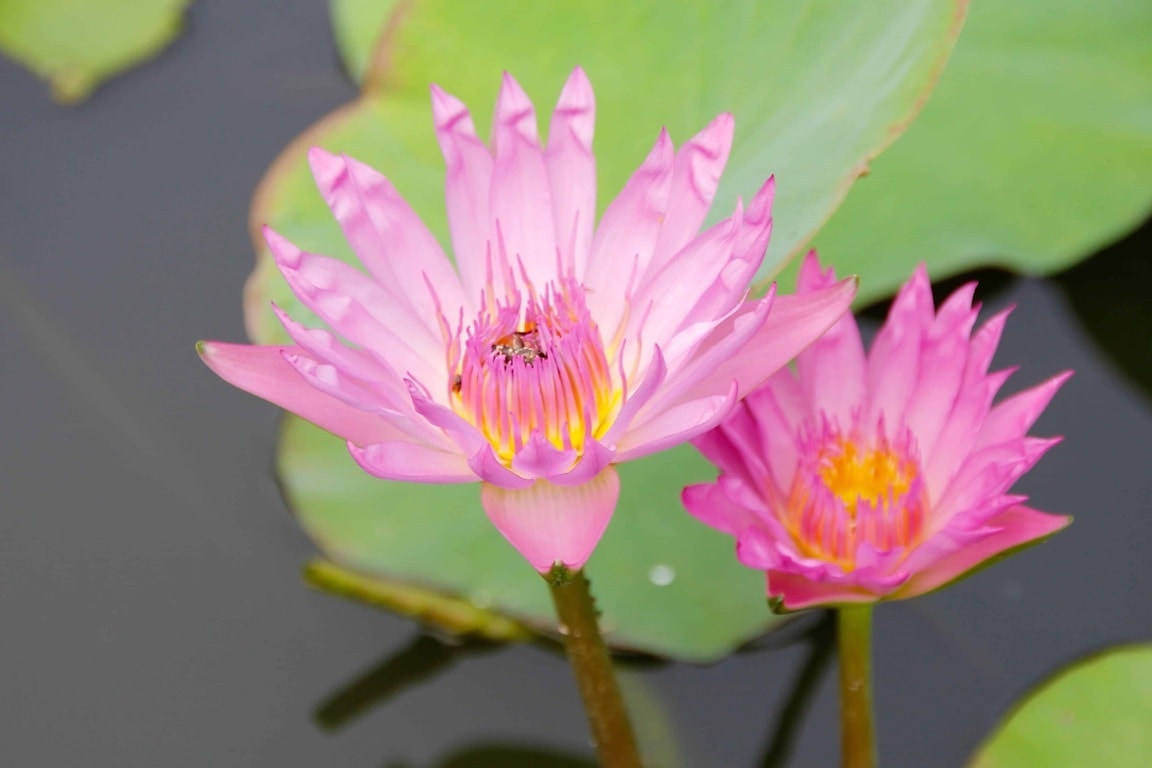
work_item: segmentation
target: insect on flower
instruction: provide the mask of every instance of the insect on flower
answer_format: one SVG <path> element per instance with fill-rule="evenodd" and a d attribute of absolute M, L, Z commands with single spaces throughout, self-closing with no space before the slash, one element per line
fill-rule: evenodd
<path fill-rule="evenodd" d="M 445 194 L 455 264 L 386 177 L 351 158 L 313 148 L 309 157 L 315 181 L 367 272 L 331 258 L 305 252 L 269 228 L 264 233 L 272 257 L 293 292 L 328 328 L 307 328 L 276 307 L 292 345 L 251 346 L 209 342 L 200 345 L 204 361 L 221 377 L 346 439 L 351 456 L 369 473 L 386 479 L 430 483 L 481 482 L 481 505 L 497 528 L 542 573 L 558 562 L 577 569 L 587 560 L 613 514 L 620 488 L 615 464 L 672 447 L 716 425 L 745 393 L 814 340 L 846 310 L 856 289 L 850 279 L 800 297 L 769 295 L 750 300 L 747 286 L 763 259 L 771 228 L 772 179 L 768 179 L 746 207 L 738 202 L 732 215 L 701 232 L 732 143 L 732 115 L 722 114 L 677 151 L 666 131 L 596 224 L 596 167 L 591 147 L 595 112 L 592 87 L 578 68 L 563 87 L 544 145 L 538 138 L 534 105 L 512 77 L 506 75 L 497 100 L 491 146 L 480 141 L 465 104 L 433 85 L 431 115 L 447 168 Z"/>

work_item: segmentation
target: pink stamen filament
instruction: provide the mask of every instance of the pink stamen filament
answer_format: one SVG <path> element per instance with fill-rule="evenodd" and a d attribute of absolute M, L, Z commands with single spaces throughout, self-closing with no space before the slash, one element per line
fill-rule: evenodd
<path fill-rule="evenodd" d="M 527 302 L 513 284 L 507 291 L 507 300 L 480 314 L 464 335 L 458 332 L 453 342 L 458 350 L 448 356 L 455 371 L 449 389 L 454 408 L 485 435 L 502 461 L 508 464 L 536 432 L 558 449 L 582 453 L 587 439 L 603 437 L 620 406 L 622 387 L 614 382 L 597 325 L 592 320 L 584 304 L 583 287 L 570 278 L 548 285 L 541 297 L 529 285 Z"/>

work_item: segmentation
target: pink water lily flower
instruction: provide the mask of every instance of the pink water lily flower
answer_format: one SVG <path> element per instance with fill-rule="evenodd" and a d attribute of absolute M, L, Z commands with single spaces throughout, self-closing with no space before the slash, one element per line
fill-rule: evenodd
<path fill-rule="evenodd" d="M 204 360 L 223 378 L 346 439 L 352 456 L 366 471 L 381 478 L 428 483 L 482 482 L 481 505 L 499 530 L 542 573 L 559 561 L 572 569 L 583 566 L 610 520 L 620 489 L 615 464 L 674 446 L 714 426 L 732 410 L 739 395 L 762 381 L 820 335 L 847 309 L 856 286 L 849 280 L 797 297 L 747 298 L 749 281 L 763 259 L 771 227 L 771 179 L 744 208 L 699 234 L 727 159 L 733 132 L 733 117 L 722 114 L 677 152 L 665 131 L 595 227 L 596 169 L 592 149 L 594 96 L 585 74 L 577 68 L 562 90 L 544 147 L 538 141 L 535 108 L 515 80 L 506 74 L 496 104 L 491 149 L 480 141 L 465 105 L 435 86 L 431 91 L 435 131 L 447 165 L 446 204 L 456 267 L 396 189 L 381 174 L 350 158 L 313 148 L 309 157 L 316 183 L 367 273 L 332 258 L 306 253 L 269 229 L 264 233 L 275 262 L 296 296 L 332 329 L 307 328 L 276 309 L 293 346 L 200 345 Z"/>
<path fill-rule="evenodd" d="M 886 322 L 866 356 L 855 319 L 848 313 L 819 341 L 798 356 L 795 372 L 783 369 L 745 399 L 718 428 L 693 440 L 698 449 L 721 469 L 717 482 L 686 487 L 682 498 L 688 510 L 704 522 L 736 537 L 738 557 L 744 564 L 767 572 L 768 592 L 777 607 L 790 610 L 825 604 L 863 603 L 916 596 L 942 586 L 996 556 L 1049 535 L 1067 525 L 1071 518 L 1034 511 L 1008 489 L 1059 439 L 1037 439 L 1026 434 L 1070 372 L 991 405 L 1011 370 L 988 373 L 1008 312 L 998 313 L 972 334 L 978 310 L 972 303 L 974 283 L 958 289 L 935 311 L 928 278 L 922 265 L 898 293 Z M 831 269 L 823 273 L 813 253 L 803 264 L 797 292 L 806 295 L 823 290 L 835 280 Z"/>

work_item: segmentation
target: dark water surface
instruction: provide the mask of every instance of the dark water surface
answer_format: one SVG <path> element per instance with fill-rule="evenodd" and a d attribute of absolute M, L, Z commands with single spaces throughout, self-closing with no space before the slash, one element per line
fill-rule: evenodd
<path fill-rule="evenodd" d="M 310 591 L 299 583 L 299 567 L 313 551 L 277 495 L 271 468 L 278 411 L 219 382 L 194 356 L 196 338 L 242 339 L 240 289 L 253 261 L 245 222 L 251 193 L 270 160 L 302 129 L 355 94 L 337 67 L 324 3 L 307 0 L 253 3 L 199 0 L 191 10 L 187 31 L 161 58 L 100 89 L 89 103 L 68 110 L 50 103 L 43 85 L 8 61 L 0 61 L 0 542 L 0 765 L 37 767 L 360 766 L 365 768 L 574 767 L 590 754 L 576 693 L 562 658 L 542 647 L 520 647 L 454 656 L 401 619 Z M 998 361 L 1022 366 L 1016 389 L 1069 367 L 1078 371 L 1033 431 L 1067 437 L 1018 487 L 1041 509 L 1073 513 L 1077 522 L 1055 539 L 934 596 L 878 609 L 875 645 L 881 752 L 887 767 L 959 766 L 1016 698 L 1052 669 L 1088 651 L 1152 636 L 1152 418 L 1145 388 L 1152 383 L 1148 231 L 1054 281 L 1010 280 L 986 296 L 990 309 L 1017 302 Z M 811 651 L 801 642 L 737 656 L 711 668 L 649 664 L 630 676 L 665 704 L 684 768 L 759 765 L 769 729 Z M 833 675 L 822 676 L 787 765 L 823 767 L 837 763 L 838 741 Z M 374 680 L 400 690 L 387 705 L 368 709 L 346 685 L 406 652 Z M 402 686 L 439 664 L 447 668 L 418 685 Z"/>

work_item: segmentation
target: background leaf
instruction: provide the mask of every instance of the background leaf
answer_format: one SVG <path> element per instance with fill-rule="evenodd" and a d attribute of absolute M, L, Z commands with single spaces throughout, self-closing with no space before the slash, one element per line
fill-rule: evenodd
<path fill-rule="evenodd" d="M 330 0 L 330 14 L 333 31 L 342 61 L 349 76 L 357 83 L 362 81 L 370 64 L 375 46 L 386 22 L 401 0 Z"/>
<path fill-rule="evenodd" d="M 479 504 L 479 484 L 426 485 L 378 480 L 364 473 L 351 460 L 342 441 L 299 418 L 286 417 L 280 449 L 279 468 L 287 498 L 306 529 L 328 557 L 358 569 L 455 595 L 479 607 L 505 613 L 547 634 L 555 630 L 554 612 L 546 585 L 488 521 Z M 667 452 L 662 460 L 629 462 L 618 467 L 622 480 L 621 506 L 588 566 L 607 639 L 614 645 L 695 661 L 714 661 L 781 620 L 767 610 L 763 575 L 739 565 L 733 554 L 732 539 L 699 523 L 683 511 L 678 498 L 682 484 L 711 479 L 715 471 L 692 448 L 686 446 Z"/>
<path fill-rule="evenodd" d="M 459 1 L 400 5 L 382 36 L 361 98 L 319 122 L 291 144 L 269 170 L 253 202 L 252 224 L 269 224 L 306 249 L 355 261 L 309 177 L 304 154 L 312 144 L 348 153 L 384 171 L 441 238 L 446 230 L 443 196 L 443 164 L 431 128 L 428 84 L 435 81 L 470 104 L 480 127 L 489 121 L 502 69 L 517 74 L 545 121 L 563 81 L 577 63 L 585 67 L 597 91 L 597 149 L 601 207 L 612 198 L 645 155 L 663 124 L 682 142 L 723 109 L 737 114 L 737 139 L 714 214 L 726 215 L 739 193 L 748 196 L 774 171 L 779 182 L 771 260 L 779 260 L 800 247 L 829 214 L 870 158 L 903 129 L 935 81 L 963 20 L 965 3 L 928 0 L 874 4 L 701 2 L 662 2 L 476 3 Z M 289 417 L 282 439 L 279 464 L 286 497 L 327 557 L 354 569 L 454 595 L 544 630 L 554 625 L 548 591 L 481 513 L 477 486 L 427 486 L 379 481 L 360 472 L 338 440 Z M 695 522 L 680 508 L 679 493 L 684 484 L 713 478 L 715 471 L 688 446 L 620 467 L 623 490 L 618 512 L 589 566 L 610 643 L 695 661 L 715 660 L 778 622 L 764 606 L 763 575 L 737 565 L 730 539 Z M 277 344 L 285 339 L 268 307 L 271 299 L 302 321 L 310 318 L 275 271 L 256 237 L 261 259 L 247 289 L 247 323 L 254 341 Z"/>
<path fill-rule="evenodd" d="M 843 273 L 861 274 L 860 304 L 892 293 L 919 261 L 926 261 L 934 279 L 982 265 L 1000 265 L 1033 274 L 1053 272 L 1087 256 L 1139 224 L 1152 205 L 1152 4 L 1144 0 L 1103 0 L 1087 4 L 1077 0 L 1020 0 L 976 4 L 938 89 L 913 127 L 880 158 L 815 241 L 823 258 Z M 792 269 L 782 284 L 793 286 Z"/>
<path fill-rule="evenodd" d="M 963 21 L 967 0 L 889 0 L 861 5 L 821 0 L 764 3 L 644 0 L 623 5 L 602 0 L 543 3 L 521 0 L 416 2 L 399 4 L 381 38 L 361 99 L 326 117 L 289 146 L 263 179 L 253 204 L 253 224 L 268 223 L 309 250 L 352 259 L 347 246 L 315 190 L 306 168 L 305 151 L 313 144 L 349 154 L 383 171 L 446 244 L 442 162 L 432 131 L 428 87 L 435 82 L 468 103 L 481 130 L 489 123 L 502 70 L 514 73 L 546 119 L 567 75 L 578 64 L 586 69 L 597 92 L 596 144 L 601 209 L 612 199 L 649 150 L 663 125 L 682 143 L 723 110 L 735 113 L 737 125 L 733 152 L 713 209 L 713 221 L 730 213 L 737 196 L 750 197 L 769 175 L 776 174 L 775 229 L 762 273 L 773 271 L 811 239 L 873 157 L 905 129 L 938 79 Z M 247 325 L 254 339 L 274 338 L 279 332 L 266 297 L 287 298 L 287 292 L 256 237 L 261 256 L 248 307 Z M 354 3 L 343 8 L 349 15 L 367 5 Z M 374 22 L 365 10 L 363 29 Z"/>
<path fill-rule="evenodd" d="M 1115 649 L 1075 664 L 1060 671 L 1032 692 L 1002 724 L 997 732 L 982 746 L 971 764 L 971 768 L 1016 768 L 1020 766 L 1043 766 L 1047 768 L 1083 768 L 1088 765 L 1115 768 L 1141 768 L 1147 765 L 1152 754 L 1152 730 L 1148 726 L 1152 711 L 1152 644 Z"/>
<path fill-rule="evenodd" d="M 0 0 L 0 49 L 51 83 L 54 97 L 62 103 L 81 101 L 104 80 L 154 56 L 179 33 L 182 10 L 189 0 Z"/>

